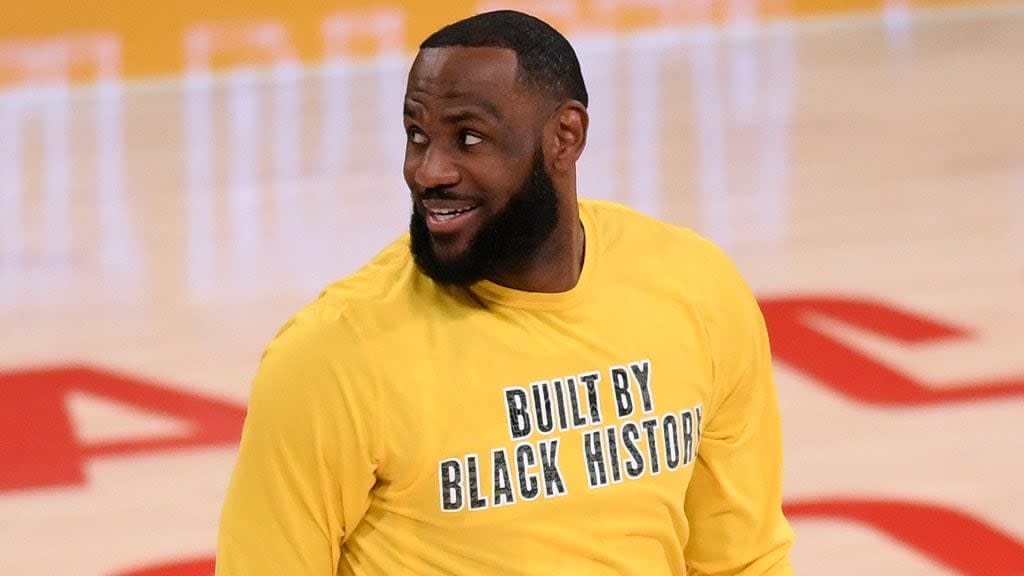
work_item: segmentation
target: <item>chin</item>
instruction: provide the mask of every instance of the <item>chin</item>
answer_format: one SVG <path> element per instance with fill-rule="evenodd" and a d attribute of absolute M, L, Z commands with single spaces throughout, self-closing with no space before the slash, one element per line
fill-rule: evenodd
<path fill-rule="evenodd" d="M 434 256 L 437 262 L 446 266 L 455 265 L 464 259 L 468 253 L 468 249 L 460 243 L 458 246 L 447 243 L 442 244 L 433 240 L 432 245 Z"/>

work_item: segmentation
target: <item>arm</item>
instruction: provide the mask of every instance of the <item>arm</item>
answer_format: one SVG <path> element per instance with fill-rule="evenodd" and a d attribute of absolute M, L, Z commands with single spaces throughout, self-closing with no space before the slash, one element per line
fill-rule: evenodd
<path fill-rule="evenodd" d="M 237 462 L 229 486 L 222 513 L 216 560 L 216 576 L 336 575 L 341 556 L 341 543 L 367 510 L 374 478 L 374 462 L 370 454 L 368 434 L 371 405 L 352 389 L 352 370 L 343 365 L 355 361 L 355 340 L 347 337 L 340 321 L 326 321 L 309 308 L 284 327 L 266 351 L 253 384 Z"/>
<path fill-rule="evenodd" d="M 723 253 L 714 248 L 708 264 L 708 272 L 713 281 L 707 304 L 706 327 L 713 357 L 715 378 L 714 394 L 706 409 L 706 419 L 698 450 L 698 456 L 686 497 L 685 506 L 691 529 L 686 555 L 691 576 L 787 576 L 793 574 L 788 555 L 794 537 L 782 511 L 782 446 L 779 408 L 773 379 L 769 343 L 762 314 L 747 285 Z"/>

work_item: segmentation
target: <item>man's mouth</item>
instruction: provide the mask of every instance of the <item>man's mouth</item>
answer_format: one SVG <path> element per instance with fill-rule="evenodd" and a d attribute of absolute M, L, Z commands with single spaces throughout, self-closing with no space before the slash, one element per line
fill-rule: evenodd
<path fill-rule="evenodd" d="M 430 199 L 422 201 L 428 226 L 433 233 L 449 233 L 456 232 L 460 227 L 463 221 L 468 220 L 477 209 L 479 205 L 470 201 L 441 199 Z"/>
<path fill-rule="evenodd" d="M 473 210 L 475 210 L 476 206 L 458 209 L 452 209 L 428 210 L 428 213 L 431 218 L 440 222 L 446 222 L 456 218 Z"/>

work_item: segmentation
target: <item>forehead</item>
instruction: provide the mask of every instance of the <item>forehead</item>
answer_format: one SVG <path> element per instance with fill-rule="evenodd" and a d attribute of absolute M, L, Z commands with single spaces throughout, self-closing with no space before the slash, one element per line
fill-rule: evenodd
<path fill-rule="evenodd" d="M 480 104 L 503 108 L 521 96 L 522 88 L 517 80 L 518 62 L 514 51 L 502 48 L 482 47 L 423 48 L 417 56 L 410 70 L 405 98 L 427 105 L 435 101 L 444 104 Z"/>

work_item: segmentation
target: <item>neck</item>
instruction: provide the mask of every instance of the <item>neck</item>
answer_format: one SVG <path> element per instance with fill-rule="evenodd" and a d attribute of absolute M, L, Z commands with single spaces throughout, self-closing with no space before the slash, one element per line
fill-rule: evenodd
<path fill-rule="evenodd" d="M 566 202 L 565 208 L 560 211 L 558 224 L 549 239 L 533 257 L 519 266 L 501 271 L 487 278 L 496 284 L 509 288 L 529 292 L 552 293 L 569 291 L 576 286 L 582 271 L 585 251 L 585 233 L 579 215 L 578 205 L 574 198 L 571 202 Z"/>

